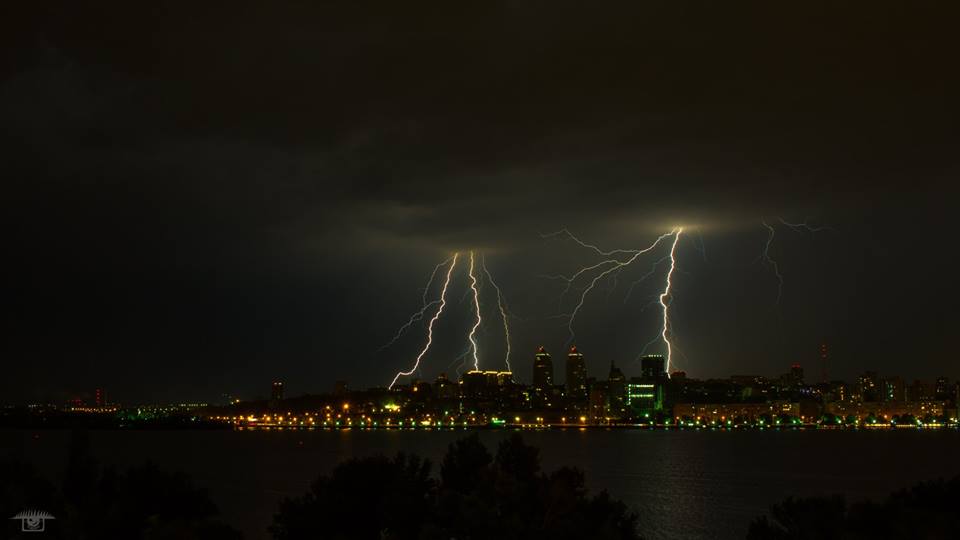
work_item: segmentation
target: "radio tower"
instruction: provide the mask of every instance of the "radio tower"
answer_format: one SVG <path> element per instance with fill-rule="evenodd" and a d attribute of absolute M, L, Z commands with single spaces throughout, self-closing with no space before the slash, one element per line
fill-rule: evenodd
<path fill-rule="evenodd" d="M 819 347 L 819 354 L 821 363 L 822 373 L 822 383 L 829 383 L 828 368 L 828 346 L 826 342 L 822 342 Z"/>

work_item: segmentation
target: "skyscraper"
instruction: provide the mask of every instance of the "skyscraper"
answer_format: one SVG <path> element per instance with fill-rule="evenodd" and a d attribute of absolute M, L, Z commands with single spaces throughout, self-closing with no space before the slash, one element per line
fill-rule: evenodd
<path fill-rule="evenodd" d="M 882 381 L 883 385 L 883 401 L 890 402 L 898 402 L 905 401 L 905 384 L 900 376 L 886 378 Z"/>
<path fill-rule="evenodd" d="M 95 406 L 102 409 L 106 404 L 105 393 L 102 388 L 95 388 Z"/>
<path fill-rule="evenodd" d="M 620 368 L 619 370 L 612 361 L 607 384 L 608 388 L 609 416 L 616 419 L 621 419 L 625 413 L 626 379 Z"/>
<path fill-rule="evenodd" d="M 665 365 L 665 358 L 661 355 L 646 355 L 641 360 L 641 378 L 649 380 L 654 380 L 663 378 L 666 376 Z"/>
<path fill-rule="evenodd" d="M 533 367 L 533 372 L 532 381 L 534 390 L 540 392 L 547 390 L 553 385 L 553 368 L 552 359 L 549 353 L 547 353 L 544 347 L 540 346 L 535 356 Z"/>
<path fill-rule="evenodd" d="M 566 365 L 566 381 L 565 381 L 567 396 L 576 400 L 586 400 L 588 397 L 587 378 L 587 370 L 583 354 L 578 352 L 576 346 L 572 346 L 568 355 Z"/>
<path fill-rule="evenodd" d="M 804 378 L 804 371 L 802 367 L 799 363 L 795 363 L 791 365 L 791 369 L 790 374 L 793 384 L 798 385 L 803 384 Z"/>
<path fill-rule="evenodd" d="M 948 400 L 951 396 L 949 380 L 946 376 L 941 376 L 936 379 L 935 388 L 935 395 L 936 399 L 941 400 Z"/>
<path fill-rule="evenodd" d="M 272 382 L 271 393 L 271 401 L 276 401 L 278 402 L 283 400 L 283 383 L 278 381 Z"/>
<path fill-rule="evenodd" d="M 858 378 L 858 390 L 861 402 L 873 402 L 880 401 L 880 380 L 877 372 L 873 371 L 867 371 Z"/>

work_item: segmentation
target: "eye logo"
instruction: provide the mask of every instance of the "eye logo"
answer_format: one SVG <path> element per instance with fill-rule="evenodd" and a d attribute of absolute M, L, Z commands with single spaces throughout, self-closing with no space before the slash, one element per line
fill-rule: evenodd
<path fill-rule="evenodd" d="M 14 520 L 21 520 L 21 532 L 42 532 L 45 530 L 46 520 L 50 520 L 57 519 L 52 515 L 44 511 L 30 510 L 24 510 L 9 519 Z"/>

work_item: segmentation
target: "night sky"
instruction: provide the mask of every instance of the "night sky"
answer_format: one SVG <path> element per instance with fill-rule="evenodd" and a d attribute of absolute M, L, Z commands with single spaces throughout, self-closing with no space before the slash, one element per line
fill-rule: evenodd
<path fill-rule="evenodd" d="M 866 369 L 913 378 L 958 377 L 955 265 L 960 91 L 955 2 L 637 2 L 600 4 L 550 1 L 413 4 L 406 2 L 190 2 L 30 2 L 0 17 L 0 136 L 2 145 L 3 325 L 0 401 L 79 398 L 99 387 L 121 402 L 265 396 L 273 379 L 286 381 L 288 395 L 331 390 L 337 378 L 357 387 L 388 384 L 396 370 L 408 368 L 426 336 L 419 324 L 383 353 L 376 350 L 420 307 L 422 290 L 435 265 L 455 251 L 482 253 L 511 310 L 515 372 L 529 382 L 533 351 L 542 343 L 553 353 L 560 374 L 567 323 L 551 316 L 570 309 L 583 280 L 559 307 L 562 284 L 539 275 L 574 272 L 601 259 L 570 241 L 540 235 L 564 228 L 605 249 L 646 247 L 658 235 L 682 224 L 672 309 L 677 366 L 698 379 L 741 374 L 778 375 L 799 361 L 818 382 L 817 346 L 825 340 L 831 348 L 830 378 L 852 378 Z M 593 376 L 605 377 L 612 359 L 630 375 L 638 374 L 637 354 L 658 334 L 664 265 L 625 300 L 627 288 L 667 251 L 660 250 L 595 289 L 577 319 L 576 340 Z M 452 372 L 472 321 L 467 277 L 459 266 L 423 377 Z M 503 334 L 491 288 L 483 286 L 480 367 L 503 367 Z M 770 251 L 785 279 L 780 304 L 772 268 L 758 261 L 768 237 L 762 219 L 777 227 Z M 816 233 L 785 228 L 779 218 L 830 227 Z"/>

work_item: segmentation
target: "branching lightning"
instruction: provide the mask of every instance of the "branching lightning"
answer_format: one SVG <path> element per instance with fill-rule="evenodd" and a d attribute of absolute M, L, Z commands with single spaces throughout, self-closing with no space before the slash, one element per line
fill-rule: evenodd
<path fill-rule="evenodd" d="M 620 264 L 620 261 L 613 259 L 608 259 L 587 267 L 582 268 L 572 275 L 568 277 L 564 275 L 540 275 L 545 279 L 562 280 L 567 284 L 559 297 L 558 304 L 558 311 L 562 306 L 563 302 L 566 295 L 570 290 L 574 282 L 583 274 L 609 264 Z M 615 266 L 610 268 L 615 271 L 623 267 L 622 266 Z M 588 246 L 586 243 L 580 245 Z"/>
<path fill-rule="evenodd" d="M 505 364 L 508 371 L 512 372 L 512 368 L 510 363 L 511 347 L 511 339 L 508 321 L 508 309 L 504 302 L 502 292 L 499 286 L 497 285 L 485 264 L 485 257 L 481 254 L 481 266 L 487 277 L 488 282 L 496 289 L 498 307 L 502 317 L 506 346 Z"/>
<path fill-rule="evenodd" d="M 809 225 L 807 221 L 799 223 L 792 223 L 785 221 L 782 217 L 777 219 L 784 225 L 798 232 L 805 231 L 814 233 L 829 230 L 835 230 L 828 226 L 813 226 Z"/>
<path fill-rule="evenodd" d="M 783 277 L 780 272 L 777 262 L 770 257 L 770 249 L 775 236 L 775 231 L 774 227 L 768 224 L 765 220 L 761 219 L 761 222 L 768 231 L 768 235 L 762 256 L 762 260 L 773 269 L 773 271 L 778 281 L 777 305 L 779 305 L 782 296 L 783 282 Z"/>
<path fill-rule="evenodd" d="M 625 305 L 629 300 L 635 287 L 646 280 L 648 278 L 655 273 L 660 264 L 667 260 L 671 257 L 668 255 L 654 262 L 654 263 L 649 271 L 638 279 L 632 282 L 623 301 Z"/>
<path fill-rule="evenodd" d="M 482 321 L 479 303 L 479 292 L 477 288 L 477 280 L 474 273 L 475 261 L 474 252 L 470 251 L 470 258 L 469 275 L 471 282 L 470 288 L 473 293 L 476 321 L 471 330 L 468 336 L 469 341 L 471 345 L 474 369 L 479 370 L 478 346 L 475 337 L 475 333 L 478 327 L 481 325 Z"/>
<path fill-rule="evenodd" d="M 672 236 L 679 237 L 681 227 L 660 236 L 648 247 L 640 250 L 617 250 L 605 251 L 593 245 L 582 242 L 566 229 L 542 237 L 551 237 L 560 234 L 565 234 L 580 245 L 604 256 L 612 256 L 616 254 L 630 254 L 631 256 L 625 260 L 614 258 L 607 259 L 579 270 L 570 277 L 562 276 L 545 276 L 554 279 L 563 279 L 567 284 L 564 294 L 568 291 L 574 282 L 582 275 L 590 271 L 606 267 L 594 277 L 590 282 L 581 292 L 579 300 L 572 312 L 560 315 L 567 319 L 569 335 L 567 345 L 571 344 L 575 338 L 574 325 L 576 317 L 583 305 L 587 296 L 601 279 L 630 265 L 642 255 L 656 248 L 663 239 Z"/>
<path fill-rule="evenodd" d="M 433 325 L 440 317 L 446 304 L 446 296 L 448 287 L 450 283 L 452 274 L 458 259 L 459 253 L 454 253 L 448 269 L 441 293 L 438 309 L 430 320 L 428 326 L 428 338 L 427 343 L 416 358 L 414 365 L 410 370 L 406 372 L 402 371 L 398 372 L 387 389 L 392 389 L 400 376 L 408 376 L 414 373 L 418 368 L 421 360 L 428 351 L 432 344 L 433 340 Z M 471 263 L 472 261 L 472 253 L 471 255 Z"/>
<path fill-rule="evenodd" d="M 758 260 L 762 260 L 767 265 L 771 267 L 778 281 L 777 305 L 779 305 L 782 297 L 782 291 L 784 282 L 783 277 L 779 270 L 779 265 L 770 255 L 770 251 L 776 232 L 774 226 L 770 225 L 764 219 L 760 219 L 762 224 L 768 230 L 768 234 L 764 249 Z M 777 217 L 780 223 L 796 232 L 805 232 L 815 233 L 823 231 L 830 231 L 835 230 L 828 226 L 813 226 L 809 224 L 807 220 L 799 223 L 795 223 L 789 222 L 780 217 Z"/>
<path fill-rule="evenodd" d="M 436 265 L 424 289 L 422 298 L 423 300 L 421 309 L 413 314 L 406 323 L 401 326 L 391 340 L 379 348 L 376 352 L 381 352 L 394 344 L 414 322 L 421 320 L 428 309 L 434 305 L 440 303 L 440 300 L 435 300 L 428 302 L 427 297 L 432 287 L 434 280 L 439 269 L 451 262 L 453 256 Z"/>
<path fill-rule="evenodd" d="M 619 254 L 633 254 L 637 253 L 637 250 L 629 250 L 619 249 L 607 251 L 603 251 L 597 246 L 583 242 L 569 231 L 569 230 L 565 228 L 555 232 L 540 235 L 542 239 L 553 238 L 562 235 L 564 235 L 582 247 L 590 249 L 603 256 L 613 256 Z"/>
<path fill-rule="evenodd" d="M 502 318 L 506 349 L 505 362 L 507 370 L 512 371 L 510 360 L 512 350 L 509 320 L 512 315 L 506 303 L 501 289 L 486 266 L 484 255 L 480 252 L 477 262 L 478 253 L 470 250 L 467 271 L 469 286 L 465 290 L 463 301 L 472 296 L 471 312 L 474 318 L 467 336 L 467 349 L 450 364 L 465 361 L 457 370 L 459 375 L 461 368 L 479 370 L 480 361 L 478 332 L 483 324 L 480 301 L 484 291 L 483 275 L 496 292 L 498 309 Z M 450 285 L 460 254 L 459 251 L 435 267 L 423 296 L 423 307 L 410 318 L 400 329 L 391 341 L 380 350 L 392 345 L 413 323 L 424 318 L 433 305 L 439 305 L 427 325 L 427 341 L 415 360 L 413 367 L 408 371 L 402 371 L 396 374 L 389 386 L 391 390 L 401 376 L 409 376 L 417 372 L 422 360 L 429 351 L 434 341 L 434 325 L 446 309 Z M 448 265 L 439 300 L 428 301 L 428 295 L 439 271 L 444 265 Z"/>

